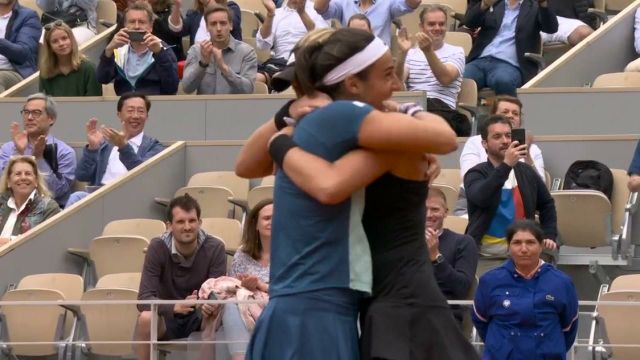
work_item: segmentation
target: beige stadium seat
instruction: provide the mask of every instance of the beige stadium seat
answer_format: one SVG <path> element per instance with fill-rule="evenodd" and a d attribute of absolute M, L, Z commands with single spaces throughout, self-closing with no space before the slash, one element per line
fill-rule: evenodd
<path fill-rule="evenodd" d="M 80 341 L 100 341 L 127 342 L 133 340 L 135 327 L 139 312 L 135 304 L 88 305 L 81 305 L 81 311 L 83 315 L 83 329 Z M 113 300 L 137 300 L 138 291 L 127 288 L 96 288 L 87 291 L 82 297 L 82 301 Z M 77 351 L 78 358 L 85 354 L 109 356 L 122 356 L 132 354 L 132 345 L 128 343 L 120 344 L 83 344 L 79 347 L 83 351 Z"/>
<path fill-rule="evenodd" d="M 263 5 L 261 0 L 237 0 L 239 1 L 235 1 L 242 10 L 247 10 L 253 12 L 258 11 L 256 12 L 266 13 L 266 11 Z M 244 14 L 241 15 L 244 17 Z"/>
<path fill-rule="evenodd" d="M 214 186 L 187 186 L 177 190 L 174 196 L 176 197 L 181 196 L 187 193 L 196 200 L 197 200 L 201 208 L 201 217 L 229 217 L 229 213 L 233 211 L 233 206 L 227 201 L 231 198 L 233 198 L 233 193 L 224 187 Z"/>
<path fill-rule="evenodd" d="M 117 23 L 117 8 L 113 0 L 99 0 L 97 6 L 98 30 L 98 34 L 108 29 L 108 27 L 100 23 L 110 24 L 112 25 Z"/>
<path fill-rule="evenodd" d="M 435 184 L 442 184 L 450 186 L 454 188 L 460 187 L 462 180 L 460 173 L 460 169 L 455 169 L 452 168 L 448 169 L 441 169 L 440 173 L 437 178 L 432 182 Z"/>
<path fill-rule="evenodd" d="M 145 250 L 148 246 L 149 242 L 146 238 L 138 236 L 101 236 L 93 239 L 90 245 L 89 252 L 91 260 L 95 265 L 95 271 L 98 279 L 108 274 L 128 272 L 140 272 L 143 266 L 145 255 Z"/>
<path fill-rule="evenodd" d="M 600 294 L 595 312 L 596 316 L 594 321 L 596 326 L 595 331 L 590 335 L 589 344 L 594 346 L 594 352 L 601 356 L 593 358 L 595 359 L 636 360 L 640 359 L 640 321 L 636 321 L 640 318 L 640 291 L 630 291 L 611 291 Z M 633 306 L 606 304 L 607 301 L 627 302 L 638 304 Z M 608 344 L 625 345 L 627 346 L 607 346 Z"/>
<path fill-rule="evenodd" d="M 201 228 L 207 233 L 219 238 L 224 241 L 227 252 L 233 254 L 240 247 L 242 236 L 242 225 L 238 220 L 225 218 L 203 218 Z"/>
<path fill-rule="evenodd" d="M 271 53 L 270 50 L 266 50 L 260 49 L 257 46 L 255 37 L 244 37 L 243 35 L 243 41 L 252 47 L 253 47 L 256 52 L 258 63 L 261 63 L 265 61 L 271 57 Z"/>
<path fill-rule="evenodd" d="M 471 312 L 466 310 L 463 317 L 462 328 L 463 333 L 469 340 L 474 329 L 473 323 L 471 317 Z M 465 300 L 474 300 L 475 294 L 479 281 L 477 274 L 473 279 L 472 283 L 467 296 L 466 296 Z"/>
<path fill-rule="evenodd" d="M 114 85 L 113 83 L 108 83 L 110 84 L 102 84 L 102 92 L 103 96 L 117 96 L 115 92 Z"/>
<path fill-rule="evenodd" d="M 256 81 L 254 85 L 254 94 L 269 94 L 269 90 L 267 85 L 265 83 L 258 81 Z"/>
<path fill-rule="evenodd" d="M 246 200 L 249 189 L 249 181 L 250 180 L 238 177 L 233 171 L 215 171 L 211 172 L 203 172 L 192 175 L 187 184 L 187 186 L 220 186 L 229 189 L 235 198 Z"/>
<path fill-rule="evenodd" d="M 444 41 L 451 45 L 462 47 L 464 51 L 465 56 L 468 56 L 472 46 L 472 39 L 470 35 L 466 32 L 462 32 L 448 31 L 445 35 Z"/>
<path fill-rule="evenodd" d="M 449 185 L 445 184 L 439 184 L 434 182 L 431 186 L 432 188 L 436 188 L 442 191 L 446 198 L 446 205 L 451 212 L 455 207 L 458 198 L 459 190 L 459 184 L 455 188 Z"/>
<path fill-rule="evenodd" d="M 261 201 L 267 199 L 273 199 L 274 185 L 261 185 L 257 186 L 250 190 L 248 198 L 248 209 L 251 209 L 257 204 Z"/>
<path fill-rule="evenodd" d="M 460 234 L 465 234 L 468 223 L 468 219 L 460 216 L 449 215 L 445 218 L 443 223 L 443 227 Z"/>
<path fill-rule="evenodd" d="M 607 13 L 617 13 L 623 10 L 634 2 L 633 0 L 605 0 L 604 3 L 605 9 Z M 594 1 L 594 6 L 598 6 Z"/>
<path fill-rule="evenodd" d="M 640 73 L 634 72 L 621 72 L 617 73 L 611 73 L 599 75 L 594 81 L 592 87 L 595 88 L 620 87 L 640 87 Z"/>
<path fill-rule="evenodd" d="M 83 285 L 83 280 L 81 276 L 76 274 L 60 273 L 46 273 L 42 274 L 35 274 L 26 276 L 20 280 L 16 288 L 17 289 L 50 289 L 60 291 L 66 300 L 80 300 L 84 290 Z"/>
<path fill-rule="evenodd" d="M 260 25 L 258 18 L 254 14 L 252 9 L 246 9 L 241 7 L 241 23 L 242 35 L 243 39 L 246 38 L 255 38 L 258 29 Z"/>
<path fill-rule="evenodd" d="M 120 220 L 115 220 L 108 223 L 103 229 L 102 236 L 130 235 L 141 236 L 150 241 L 150 240 L 163 234 L 166 230 L 166 226 L 163 221 L 155 219 L 124 219 Z"/>
<path fill-rule="evenodd" d="M 25 356 L 52 356 L 58 354 L 61 359 L 65 346 L 58 347 L 54 345 L 7 345 L 6 341 L 17 342 L 41 342 L 64 341 L 64 336 L 62 332 L 62 327 L 65 311 L 62 307 L 54 305 L 30 306 L 11 305 L 2 307 L 2 326 L 6 332 L 0 340 L 0 348 L 2 353 L 20 357 Z M 63 294 L 59 291 L 51 289 L 17 289 L 6 292 L 2 297 L 2 301 L 60 301 L 65 299 Z"/>
<path fill-rule="evenodd" d="M 640 291 L 640 274 L 631 274 L 627 275 L 621 275 L 614 279 L 611 284 L 609 288 L 610 291 L 620 291 L 629 290 Z"/>
<path fill-rule="evenodd" d="M 476 119 L 477 118 L 478 92 L 477 84 L 471 79 L 463 78 L 460 92 L 458 93 L 457 106 L 457 110 L 465 114 L 471 123 L 471 136 L 477 134 L 477 129 L 478 127 Z"/>
<path fill-rule="evenodd" d="M 121 288 L 130 289 L 138 291 L 140 283 L 141 277 L 141 272 L 132 272 L 130 273 L 125 273 L 107 274 L 100 278 L 96 284 L 95 288 Z"/>

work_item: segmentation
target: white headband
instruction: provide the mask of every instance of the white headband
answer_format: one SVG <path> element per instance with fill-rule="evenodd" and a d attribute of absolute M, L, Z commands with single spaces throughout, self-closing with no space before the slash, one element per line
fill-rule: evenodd
<path fill-rule="evenodd" d="M 322 83 L 325 85 L 333 85 L 343 80 L 348 76 L 358 73 L 376 61 L 388 51 L 388 47 L 376 36 L 373 41 L 367 45 L 364 49 L 354 55 L 330 71 L 323 79 Z"/>

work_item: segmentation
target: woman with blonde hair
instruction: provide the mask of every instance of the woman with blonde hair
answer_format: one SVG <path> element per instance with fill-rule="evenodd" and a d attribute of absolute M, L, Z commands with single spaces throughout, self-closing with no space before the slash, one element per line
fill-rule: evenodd
<path fill-rule="evenodd" d="M 39 63 L 40 75 L 40 91 L 52 96 L 102 96 L 102 89 L 95 76 L 95 68 L 79 51 L 77 42 L 71 28 L 63 22 L 59 20 L 44 26 L 44 44 Z"/>
<path fill-rule="evenodd" d="M 58 205 L 52 198 L 38 169 L 35 158 L 31 156 L 14 156 L 9 161 L 0 179 L 0 216 L 0 246 L 5 244 L 61 211 Z"/>

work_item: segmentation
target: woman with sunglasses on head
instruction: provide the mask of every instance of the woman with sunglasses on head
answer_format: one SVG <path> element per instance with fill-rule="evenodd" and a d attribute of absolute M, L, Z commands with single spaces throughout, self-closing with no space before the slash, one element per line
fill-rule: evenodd
<path fill-rule="evenodd" d="M 36 5 L 46 13 L 52 13 L 54 17 L 58 16 L 62 17 L 71 14 L 77 14 L 78 23 L 72 30 L 74 35 L 77 40 L 78 44 L 82 44 L 94 37 L 97 33 L 97 20 L 98 22 L 97 10 L 98 0 L 36 0 Z"/>
<path fill-rule="evenodd" d="M 296 81 L 305 94 L 321 92 L 330 96 L 333 102 L 308 114 L 297 126 L 292 139 L 285 134 L 274 136 L 270 144 L 271 157 L 263 155 L 255 145 L 264 142 L 284 120 L 277 115 L 274 122 L 256 131 L 240 154 L 235 170 L 244 176 L 269 169 L 271 158 L 284 170 L 277 173 L 275 196 L 276 215 L 273 222 L 271 294 L 270 303 L 258 323 L 248 353 L 255 358 L 296 358 L 298 345 L 318 358 L 325 358 L 327 351 L 334 352 L 328 357 L 340 359 L 357 358 L 358 352 L 352 353 L 353 337 L 357 337 L 352 302 L 359 300 L 357 291 L 374 294 L 363 307 L 362 348 L 361 357 L 389 359 L 474 359 L 473 349 L 458 328 L 447 304 L 436 283 L 424 240 L 425 203 L 428 179 L 433 177 L 434 157 L 425 153 L 445 154 L 456 148 L 456 135 L 442 118 L 425 112 L 414 104 L 401 106 L 387 101 L 401 85 L 393 70 L 393 60 L 387 47 L 370 33 L 353 29 L 339 29 L 324 42 L 309 45 L 296 52 Z M 303 320 L 287 305 L 294 300 L 308 302 Z M 285 330 L 293 321 L 304 323 L 291 334 Z M 330 324 L 322 318 L 332 318 L 342 315 L 342 323 Z M 341 300 L 333 289 L 351 290 Z M 307 313 L 315 306 L 319 319 Z M 294 101 L 289 108 L 292 114 L 298 111 Z"/>
<path fill-rule="evenodd" d="M 40 74 L 40 91 L 52 96 L 102 96 L 102 88 L 96 79 L 94 66 L 79 51 L 77 42 L 71 28 L 62 21 L 58 20 L 44 26 L 44 46 L 40 56 L 39 64 Z"/>
<path fill-rule="evenodd" d="M 39 171 L 34 156 L 14 156 L 8 162 L 0 179 L 0 246 L 4 245 L 47 219 L 61 211 L 58 204 L 53 200 L 42 176 Z"/>

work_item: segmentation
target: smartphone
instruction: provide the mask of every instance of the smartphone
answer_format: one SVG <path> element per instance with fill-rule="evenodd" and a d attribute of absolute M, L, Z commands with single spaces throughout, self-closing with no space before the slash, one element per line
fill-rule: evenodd
<path fill-rule="evenodd" d="M 512 129 L 511 136 L 512 141 L 518 141 L 520 145 L 524 145 L 526 142 L 526 132 L 524 128 L 519 128 L 515 129 Z"/>
<path fill-rule="evenodd" d="M 142 42 L 146 33 L 147 32 L 141 31 L 127 31 L 127 33 L 131 42 Z"/>

